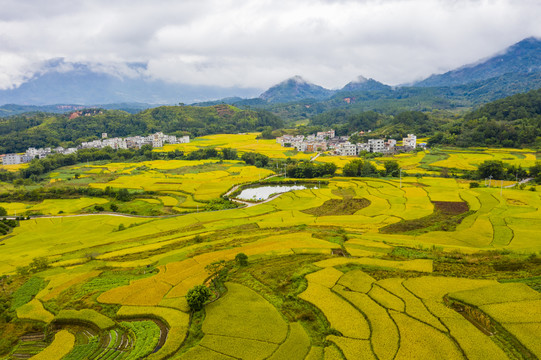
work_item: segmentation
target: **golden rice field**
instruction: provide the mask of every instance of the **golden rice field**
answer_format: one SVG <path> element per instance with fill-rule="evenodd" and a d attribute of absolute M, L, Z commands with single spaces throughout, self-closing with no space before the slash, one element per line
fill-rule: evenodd
<path fill-rule="evenodd" d="M 0 359 L 17 358 L 30 353 L 36 358 L 93 359 L 132 359 L 143 353 L 147 359 L 475 359 L 540 358 L 541 271 L 539 230 L 541 226 L 541 198 L 538 192 L 484 187 L 469 189 L 469 182 L 448 178 L 405 176 L 400 179 L 334 177 L 321 187 L 285 193 L 267 202 L 247 207 L 209 212 L 194 212 L 172 217 L 140 217 L 107 215 L 61 216 L 26 219 L 0 240 L 0 275 L 8 275 L 11 282 L 2 282 L 2 295 L 10 300 L 9 312 L 21 324 L 32 324 L 34 332 L 48 334 L 44 339 L 28 345 L 27 328 L 9 327 L 0 321 L 0 339 L 9 331 L 16 335 L 10 348 L 0 355 Z M 78 170 L 85 176 L 105 176 L 89 186 L 156 191 L 158 196 L 140 201 L 149 205 L 189 209 L 218 197 L 236 184 L 252 182 L 273 173 L 233 161 L 173 161 L 81 166 Z M 223 136 L 209 136 L 184 145 L 183 152 L 206 146 L 236 147 L 239 151 L 255 151 L 248 146 L 261 146 L 261 153 L 285 150 L 266 140 L 254 143 L 255 133 L 227 138 Z M 44 201 L 39 204 L 0 203 L 9 211 L 21 212 L 31 208 L 52 214 L 75 213 L 89 206 L 104 204 L 100 199 L 82 198 Z M 197 285 L 212 283 L 208 266 L 222 261 L 229 269 L 220 287 L 213 288 L 212 297 L 203 312 L 190 312 L 188 291 Z M 330 200 L 342 204 L 350 198 L 368 200 L 368 206 L 350 212 L 316 211 Z M 416 168 L 426 171 L 428 153 L 397 155 L 396 160 L 414 173 Z M 486 149 L 474 150 L 505 161 L 532 162 L 529 151 L 498 152 Z M 457 151 L 444 160 L 448 164 L 431 165 L 465 169 L 477 160 Z M 21 271 L 39 257 L 47 257 L 50 267 L 26 274 Z M 248 256 L 248 266 L 240 266 L 235 259 L 240 252 Z M 341 166 L 350 159 L 335 159 Z M 317 160 L 330 161 L 334 158 L 327 156 Z"/>
<path fill-rule="evenodd" d="M 256 139 L 259 133 L 248 133 L 244 134 L 226 134 L 210 135 L 192 139 L 190 143 L 182 144 L 164 145 L 164 148 L 156 151 L 169 151 L 180 150 L 188 153 L 206 147 L 215 147 L 219 149 L 224 148 L 234 148 L 241 154 L 245 152 L 258 152 L 271 158 L 284 159 L 289 157 L 300 160 L 309 159 L 315 155 L 315 153 L 310 154 L 306 154 L 302 152 L 295 152 L 295 154 L 290 154 L 294 148 L 284 148 L 274 140 Z"/>

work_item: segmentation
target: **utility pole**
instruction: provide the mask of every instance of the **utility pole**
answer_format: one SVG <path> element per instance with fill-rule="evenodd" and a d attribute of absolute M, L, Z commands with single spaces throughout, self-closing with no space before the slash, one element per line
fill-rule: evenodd
<path fill-rule="evenodd" d="M 503 180 L 501 180 L 501 185 L 500 196 L 502 196 L 503 192 Z"/>
<path fill-rule="evenodd" d="M 402 176 L 401 173 L 402 175 L 402 170 L 400 169 L 399 168 L 400 180 L 400 189 L 402 186 Z"/>
<path fill-rule="evenodd" d="M 492 175 L 490 175 L 489 178 L 489 187 L 491 187 L 491 183 Z"/>

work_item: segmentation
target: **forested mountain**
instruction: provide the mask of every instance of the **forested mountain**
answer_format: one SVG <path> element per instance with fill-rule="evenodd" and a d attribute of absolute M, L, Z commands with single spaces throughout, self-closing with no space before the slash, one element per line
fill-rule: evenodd
<path fill-rule="evenodd" d="M 369 91 L 386 90 L 390 90 L 391 87 L 375 80 L 371 78 L 369 79 L 362 76 L 358 76 L 355 80 L 351 81 L 342 88 L 341 91 Z"/>
<path fill-rule="evenodd" d="M 332 91 L 306 81 L 301 76 L 294 76 L 270 88 L 258 97 L 270 103 L 282 103 L 295 101 L 303 99 L 324 99 L 329 97 L 334 93 Z"/>
<path fill-rule="evenodd" d="M 144 135 L 160 131 L 172 135 L 179 135 L 188 134 L 192 136 L 199 136 L 218 133 L 233 133 L 264 130 L 268 127 L 275 129 L 283 126 L 282 120 L 269 112 L 263 111 L 242 110 L 228 105 L 217 105 L 210 107 L 175 106 L 166 106 L 145 110 L 136 114 L 115 110 L 84 110 L 76 117 L 65 114 L 54 114 L 44 113 L 26 114 L 4 118 L 0 118 L 0 153 L 19 152 L 25 151 L 29 147 L 39 147 L 65 145 L 71 145 L 97 138 L 104 132 L 108 133 L 109 137 L 123 137 L 135 135 Z"/>
<path fill-rule="evenodd" d="M 449 144 L 461 146 L 477 146 L 532 147 L 541 147 L 541 88 L 524 94 L 517 94 L 485 105 L 476 110 L 466 114 L 462 120 L 454 124 L 450 124 L 447 128 L 430 139 L 430 144 Z"/>
<path fill-rule="evenodd" d="M 479 63 L 464 66 L 458 69 L 439 75 L 433 75 L 422 81 L 415 83 L 414 86 L 436 87 L 460 85 L 499 77 L 506 74 L 527 74 L 541 71 L 541 40 L 533 37 L 530 37 L 519 42 L 510 47 L 500 54 L 491 57 Z"/>

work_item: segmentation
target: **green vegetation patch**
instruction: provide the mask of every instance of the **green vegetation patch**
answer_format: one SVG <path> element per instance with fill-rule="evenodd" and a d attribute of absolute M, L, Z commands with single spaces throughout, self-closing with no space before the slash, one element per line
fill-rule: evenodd
<path fill-rule="evenodd" d="M 346 198 L 344 199 L 331 199 L 324 202 L 321 206 L 308 209 L 301 211 L 311 215 L 319 216 L 342 215 L 352 215 L 356 212 L 368 206 L 372 203 L 366 199 L 358 199 Z"/>
<path fill-rule="evenodd" d="M 32 277 L 27 281 L 18 289 L 14 293 L 12 296 L 11 309 L 14 310 L 23 305 L 24 305 L 34 298 L 40 290 L 44 288 L 46 284 L 45 280 L 39 277 Z"/>
<path fill-rule="evenodd" d="M 135 336 L 135 344 L 132 350 L 127 357 L 124 358 L 127 360 L 134 360 L 146 358 L 156 347 L 160 339 L 160 329 L 154 321 L 145 321 L 123 322 L 122 324 L 132 332 Z"/>
<path fill-rule="evenodd" d="M 434 212 L 430 215 L 421 218 L 408 220 L 403 220 L 397 223 L 387 225 L 379 230 L 382 233 L 398 233 L 415 235 L 413 234 L 421 234 L 434 231 L 454 231 L 458 225 L 462 222 L 462 220 L 473 213 L 473 211 L 469 211 L 468 203 L 464 202 L 433 201 L 434 207 Z"/>

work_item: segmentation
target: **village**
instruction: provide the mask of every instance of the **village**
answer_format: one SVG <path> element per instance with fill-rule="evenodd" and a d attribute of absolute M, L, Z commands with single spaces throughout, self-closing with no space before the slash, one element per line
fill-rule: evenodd
<path fill-rule="evenodd" d="M 294 147 L 297 151 L 308 152 L 322 152 L 331 151 L 331 154 L 342 156 L 356 156 L 363 152 L 367 152 L 387 154 L 392 154 L 402 152 L 414 151 L 418 145 L 423 148 L 426 147 L 426 143 L 417 144 L 417 137 L 413 134 L 409 134 L 404 139 L 403 137 L 401 146 L 397 145 L 397 140 L 393 139 L 383 140 L 385 139 L 368 139 L 366 143 L 350 143 L 350 136 L 335 136 L 335 130 L 328 130 L 330 131 L 318 132 L 315 134 L 307 136 L 299 135 L 295 136 L 285 135 L 275 140 L 284 147 Z M 362 136 L 366 134 L 361 131 L 358 135 Z"/>
<path fill-rule="evenodd" d="M 115 150 L 122 149 L 139 149 L 144 145 L 149 145 L 155 148 L 161 147 L 165 144 L 174 144 L 189 143 L 189 136 L 177 137 L 173 135 L 167 135 L 160 132 L 146 136 L 137 136 L 122 138 L 118 137 L 112 138 L 108 138 L 107 133 L 102 133 L 101 139 L 94 140 L 89 142 L 83 142 L 77 147 L 64 148 L 60 146 L 55 148 L 41 148 L 37 149 L 33 147 L 28 148 L 24 154 L 11 153 L 11 154 L 0 155 L 3 165 L 13 165 L 27 163 L 36 158 L 42 159 L 52 154 L 62 154 L 67 155 L 72 154 L 81 149 L 86 149 L 95 148 L 99 149 L 109 147 Z"/>

